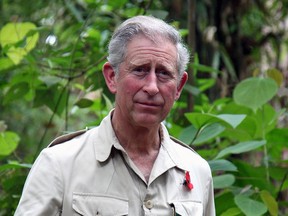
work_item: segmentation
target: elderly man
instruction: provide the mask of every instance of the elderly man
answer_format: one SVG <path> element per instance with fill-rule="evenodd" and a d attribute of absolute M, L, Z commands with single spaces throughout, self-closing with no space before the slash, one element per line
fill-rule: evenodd
<path fill-rule="evenodd" d="M 170 137 L 166 128 L 162 123 L 171 109 L 175 100 L 179 98 L 184 85 L 188 79 L 185 69 L 189 59 L 188 51 L 182 43 L 179 34 L 173 27 L 158 19 L 146 16 L 138 16 L 127 20 L 115 30 L 109 45 L 109 51 L 108 62 L 103 65 L 103 74 L 109 90 L 115 95 L 115 107 L 99 126 L 84 132 L 80 132 L 61 137 L 53 141 L 50 146 L 42 151 L 29 174 L 15 215 L 62 215 L 66 216 L 77 215 L 102 215 L 106 216 L 125 215 L 137 216 L 146 215 L 176 215 L 211 216 L 215 215 L 212 180 L 210 168 L 205 160 L 187 146 Z"/>

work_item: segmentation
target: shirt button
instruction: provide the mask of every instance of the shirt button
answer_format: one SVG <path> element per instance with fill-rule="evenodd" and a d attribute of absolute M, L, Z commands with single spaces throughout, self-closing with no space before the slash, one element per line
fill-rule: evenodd
<path fill-rule="evenodd" d="M 147 200 L 145 203 L 145 207 L 148 209 L 152 209 L 153 207 L 153 202 L 151 200 Z"/>

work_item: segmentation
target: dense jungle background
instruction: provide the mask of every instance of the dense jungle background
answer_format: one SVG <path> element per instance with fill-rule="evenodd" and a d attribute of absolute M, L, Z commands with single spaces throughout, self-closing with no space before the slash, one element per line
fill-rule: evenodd
<path fill-rule="evenodd" d="M 106 88 L 100 69 L 106 58 L 106 47 L 112 32 L 121 21 L 129 17 L 141 14 L 152 15 L 165 20 L 180 30 L 191 52 L 191 62 L 188 69 L 189 79 L 180 100 L 176 102 L 171 113 L 165 122 L 172 135 L 190 145 L 209 162 L 212 170 L 215 189 L 215 199 L 217 215 L 223 216 L 250 215 L 288 215 L 288 29 L 288 1 L 272 0 L 136 0 L 59 0 L 41 1 L 19 0 L 0 0 L 0 215 L 12 215 L 17 205 L 27 174 L 39 152 L 55 137 L 69 132 L 97 125 L 113 106 L 113 97 Z"/>

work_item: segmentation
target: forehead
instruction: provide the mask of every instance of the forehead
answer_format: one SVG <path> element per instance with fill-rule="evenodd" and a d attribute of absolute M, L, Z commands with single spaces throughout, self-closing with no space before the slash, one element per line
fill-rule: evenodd
<path fill-rule="evenodd" d="M 129 62 L 134 63 L 140 64 L 141 62 L 145 62 L 149 61 L 161 63 L 168 64 L 172 65 L 176 67 L 177 55 L 177 51 L 176 46 L 166 39 L 161 37 L 157 38 L 153 41 L 142 35 L 141 35 L 134 37 L 127 45 L 126 54 L 126 58 Z"/>

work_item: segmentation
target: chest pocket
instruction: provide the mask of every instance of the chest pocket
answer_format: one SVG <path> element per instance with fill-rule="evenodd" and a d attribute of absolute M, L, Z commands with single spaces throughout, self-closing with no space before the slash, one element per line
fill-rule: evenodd
<path fill-rule="evenodd" d="M 93 216 L 119 216 L 128 215 L 128 200 L 117 197 L 115 197 L 104 195 L 95 194 L 79 193 L 73 193 L 73 202 L 72 207 L 74 211 L 74 215 Z"/>
<path fill-rule="evenodd" d="M 174 215 L 187 216 L 192 216 L 190 215 L 197 216 L 203 216 L 203 206 L 201 202 L 193 201 L 176 201 L 169 204 L 174 207 Z"/>

